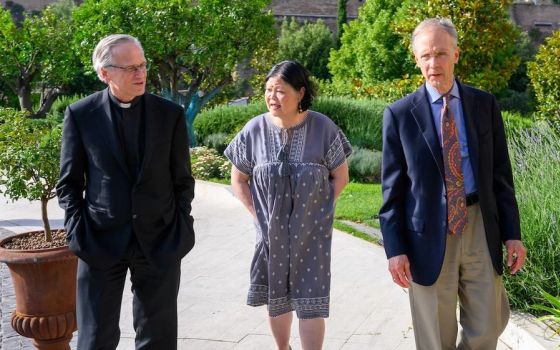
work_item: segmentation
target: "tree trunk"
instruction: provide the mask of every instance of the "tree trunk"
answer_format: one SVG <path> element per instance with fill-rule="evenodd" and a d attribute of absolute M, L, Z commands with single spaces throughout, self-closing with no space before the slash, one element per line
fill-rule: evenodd
<path fill-rule="evenodd" d="M 22 82 L 17 88 L 17 93 L 20 105 L 20 109 L 23 111 L 27 111 L 31 113 L 33 113 L 32 106 L 31 91 L 31 87 L 28 83 L 24 82 Z"/>
<path fill-rule="evenodd" d="M 227 83 L 223 83 L 218 86 L 209 92 L 201 96 L 198 92 L 191 95 L 188 107 L 185 111 L 185 115 L 187 120 L 189 137 L 191 147 L 196 147 L 197 145 L 196 135 L 194 133 L 194 121 L 196 116 L 200 111 L 205 104 L 207 103 L 221 91 L 226 84 Z"/>
<path fill-rule="evenodd" d="M 41 203 L 42 217 L 44 229 L 44 236 L 46 241 L 48 242 L 52 241 L 52 235 L 49 220 L 48 221 L 47 209 L 48 199 L 46 198 L 41 198 Z"/>
<path fill-rule="evenodd" d="M 44 97 L 42 98 L 41 103 L 40 109 L 35 113 L 32 114 L 31 118 L 36 119 L 40 119 L 45 118 L 47 114 L 50 110 L 53 104 L 58 96 L 61 95 L 61 90 L 57 88 L 53 88 L 55 89 L 49 89 L 46 93 Z"/>

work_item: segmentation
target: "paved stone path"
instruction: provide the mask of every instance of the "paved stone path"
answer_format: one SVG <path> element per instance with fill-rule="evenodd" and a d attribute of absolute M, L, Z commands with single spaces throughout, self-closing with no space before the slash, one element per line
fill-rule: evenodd
<path fill-rule="evenodd" d="M 194 249 L 182 262 L 181 287 L 179 293 L 179 349 L 211 350 L 234 349 L 275 349 L 265 316 L 265 309 L 246 306 L 245 301 L 249 277 L 248 270 L 252 255 L 255 235 L 250 216 L 233 196 L 227 186 L 199 181 L 196 188 L 196 197 L 193 204 L 193 212 L 197 242 Z M 326 337 L 324 349 L 331 350 L 393 349 L 398 350 L 415 349 L 407 292 L 393 284 L 387 271 L 385 255 L 381 247 L 340 232 L 333 234 L 331 316 L 326 323 Z M 0 196 L 0 236 L 6 235 L 6 231 L 21 232 L 41 226 L 39 204 L 26 201 L 10 203 Z M 0 333 L 0 349 L 9 350 L 32 349 L 29 341 L 15 334 L 11 328 L 9 318 L 14 305 L 14 298 L 7 268 L 3 264 L 1 271 L 2 319 Z M 122 333 L 118 350 L 134 349 L 134 334 L 132 322 L 130 285 L 127 281 L 123 300 L 120 323 Z M 533 344 L 528 347 L 526 338 L 519 338 L 517 329 L 507 331 L 512 334 L 499 345 L 498 349 L 545 349 Z M 53 199 L 48 207 L 53 227 L 61 227 L 63 214 Z M 297 322 L 293 322 L 291 343 L 294 350 L 301 349 L 297 329 Z M 75 336 L 71 349 L 75 349 Z"/>

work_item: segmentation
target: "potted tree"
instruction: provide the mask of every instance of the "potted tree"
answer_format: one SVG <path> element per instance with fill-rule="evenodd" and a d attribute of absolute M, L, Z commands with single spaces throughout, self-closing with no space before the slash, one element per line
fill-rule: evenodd
<path fill-rule="evenodd" d="M 76 328 L 75 301 L 77 258 L 68 250 L 63 230 L 51 230 L 47 213 L 47 202 L 55 196 L 55 187 L 58 177 L 61 135 L 61 128 L 59 123 L 48 119 L 34 120 L 28 117 L 25 112 L 19 112 L 12 109 L 0 109 L 0 192 L 13 200 L 24 199 L 41 201 L 41 213 L 44 229 L 37 232 L 28 232 L 9 237 L 0 241 L 0 261 L 6 263 L 10 270 L 16 296 L 16 308 L 12 315 L 12 327 L 23 336 L 33 338 L 33 343 L 37 349 L 50 350 L 70 350 L 69 343 Z"/>

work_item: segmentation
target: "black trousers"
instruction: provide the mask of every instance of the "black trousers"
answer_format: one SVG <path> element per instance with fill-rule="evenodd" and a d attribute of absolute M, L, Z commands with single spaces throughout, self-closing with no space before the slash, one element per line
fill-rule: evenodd
<path fill-rule="evenodd" d="M 133 324 L 136 334 L 135 342 L 137 350 L 177 350 L 177 299 L 180 280 L 180 261 L 170 265 L 165 271 L 158 269 L 151 265 L 141 252 L 134 239 L 130 246 L 127 256 L 118 263 L 107 269 L 99 269 L 93 268 L 80 259 L 78 265 L 77 300 L 78 350 L 115 350 L 120 340 L 119 322 L 122 298 L 127 271 L 130 269 L 133 297 Z"/>

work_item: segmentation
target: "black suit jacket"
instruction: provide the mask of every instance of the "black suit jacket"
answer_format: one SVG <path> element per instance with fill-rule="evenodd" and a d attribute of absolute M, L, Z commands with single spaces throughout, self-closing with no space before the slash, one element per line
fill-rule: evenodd
<path fill-rule="evenodd" d="M 187 131 L 182 107 L 164 99 L 148 93 L 144 95 L 145 126 L 144 155 L 137 181 L 133 181 L 128 171 L 112 120 L 108 89 L 91 95 L 69 106 L 65 113 L 62 143 L 60 178 L 56 188 L 60 206 L 65 210 L 65 225 L 70 249 L 89 265 L 100 267 L 109 266 L 123 257 L 134 233 L 142 251 L 150 261 L 163 268 L 168 261 L 176 261 L 184 256 L 194 245 L 193 220 L 191 216 L 191 202 L 194 196 L 194 180 L 191 173 Z"/>
<path fill-rule="evenodd" d="M 443 157 L 432 115 L 428 94 L 424 85 L 415 92 L 388 106 L 384 111 L 383 131 L 382 187 L 384 202 L 380 211 L 380 221 L 387 258 L 406 253 L 409 259 L 414 282 L 424 285 L 431 285 L 437 280 L 443 263 L 447 233 L 446 204 Z M 490 94 L 458 82 L 464 116 L 470 158 L 478 191 L 488 247 L 494 267 L 499 274 L 503 273 L 502 242 L 511 239 L 520 239 L 520 224 L 502 118 L 495 97 Z"/>

